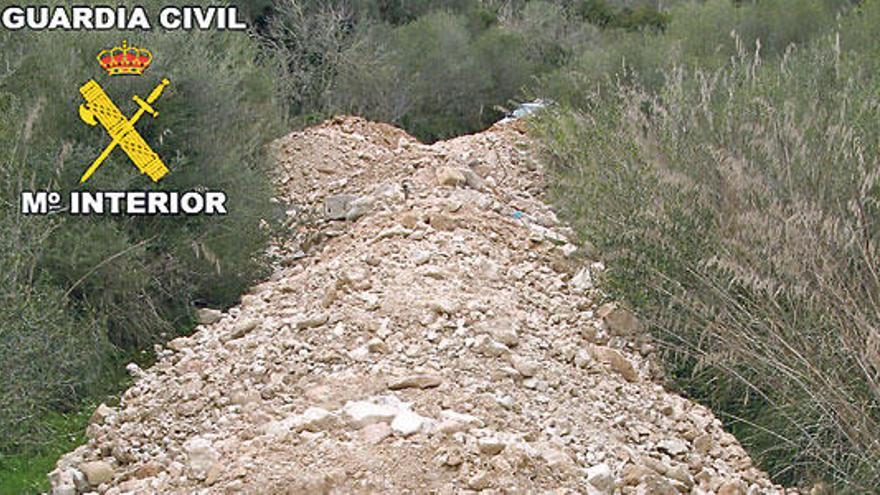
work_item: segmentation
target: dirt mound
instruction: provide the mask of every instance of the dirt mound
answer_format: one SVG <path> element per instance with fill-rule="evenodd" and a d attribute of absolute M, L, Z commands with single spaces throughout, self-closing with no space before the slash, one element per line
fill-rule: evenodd
<path fill-rule="evenodd" d="M 652 383 L 651 343 L 629 312 L 604 304 L 591 280 L 602 264 L 590 262 L 571 240 L 573 235 L 541 200 L 542 173 L 525 136 L 514 124 L 428 146 L 392 127 L 352 118 L 340 118 L 278 140 L 278 183 L 295 233 L 273 248 L 281 261 L 271 279 L 257 286 L 226 314 L 203 309 L 197 333 L 170 342 L 155 366 L 146 371 L 130 366 L 136 380 L 117 408 L 98 407 L 88 429 L 89 442 L 61 459 L 51 477 L 54 493 L 454 493 L 472 491 L 515 493 L 769 493 L 777 491 L 709 411 Z"/>

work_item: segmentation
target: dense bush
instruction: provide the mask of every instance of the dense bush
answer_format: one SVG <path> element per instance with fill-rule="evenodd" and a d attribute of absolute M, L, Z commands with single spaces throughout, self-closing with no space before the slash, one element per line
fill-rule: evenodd
<path fill-rule="evenodd" d="M 334 113 L 355 114 L 400 125 L 423 140 L 432 141 L 485 128 L 503 115 L 499 108 L 518 96 L 542 65 L 518 31 L 497 26 L 495 13 L 476 2 L 450 3 L 440 10 L 435 3 L 427 2 L 416 10 L 425 13 L 408 22 L 402 21 L 410 15 L 391 16 L 385 11 L 371 14 L 364 4 L 336 2 L 318 5 L 305 2 L 291 1 L 280 5 L 265 34 L 264 43 L 283 63 L 282 92 L 294 125 L 306 125 Z"/>
<path fill-rule="evenodd" d="M 189 328 L 194 305 L 229 306 L 247 286 L 263 273 L 261 257 L 268 233 L 261 222 L 269 213 L 271 190 L 266 174 L 265 143 L 279 131 L 272 71 L 258 64 L 256 44 L 244 33 L 165 33 L 157 29 L 149 33 L 77 32 L 4 33 L 0 49 L 0 105 L 4 118 L 0 130 L 0 182 L 3 186 L 0 207 L 0 374 L 0 453 L 18 452 L 46 438 L 42 418 L 50 411 L 62 411 L 99 392 L 119 369 L 114 360 Z M 23 218 L 17 209 L 20 189 L 52 189 L 63 193 L 83 187 L 96 190 L 166 189 L 171 190 L 209 189 L 227 192 L 229 215 L 222 217 L 73 217 L 62 214 Z M 134 112 L 133 94 L 145 97 L 163 76 L 172 82 L 157 104 L 159 119 L 144 117 L 137 127 L 172 171 L 156 186 L 117 150 L 84 186 L 77 184 L 80 176 L 109 140 L 103 131 L 81 123 L 76 109 L 83 100 L 77 89 L 90 78 L 98 80 L 127 116 Z M 114 79 L 105 75 L 95 59 L 100 50 L 119 44 L 126 36 L 131 44 L 148 47 L 156 59 L 144 77 Z M 161 1 L 146 6 L 154 12 Z"/>
<path fill-rule="evenodd" d="M 717 67 L 726 63 L 738 53 L 737 41 L 753 51 L 758 43 L 764 57 L 781 54 L 792 44 L 800 44 L 812 39 L 832 27 L 835 15 L 852 2 L 845 0 L 784 0 L 738 3 L 727 0 L 708 0 L 704 2 L 689 1 L 678 4 L 671 10 L 668 31 L 669 39 L 674 40 L 681 45 L 682 63 L 699 67 Z"/>
<path fill-rule="evenodd" d="M 71 406 L 75 395 L 101 387 L 109 363 L 105 359 L 110 347 L 99 321 L 87 314 L 78 315 L 68 310 L 67 301 L 61 288 L 53 285 L 36 268 L 36 262 L 48 237 L 57 225 L 18 215 L 15 194 L 28 177 L 21 159 L 26 158 L 30 142 L 34 139 L 32 125 L 37 117 L 37 108 L 26 114 L 8 93 L 0 93 L 0 249 L 0 376 L 4 377 L 0 395 L 0 438 L 4 439 L 4 450 L 8 451 L 25 443 L 39 442 L 46 431 L 39 417 L 44 411 Z"/>
<path fill-rule="evenodd" d="M 656 95 L 625 85 L 612 92 L 594 92 L 579 110 L 560 111 L 536 125 L 558 177 L 553 195 L 565 214 L 603 253 L 608 265 L 606 288 L 641 311 L 661 343 L 671 379 L 686 393 L 712 406 L 768 472 L 784 484 L 828 480 L 836 491 L 868 493 L 880 486 L 880 326 L 879 225 L 880 205 L 880 107 L 877 103 L 878 76 L 872 68 L 878 39 L 866 36 L 880 15 L 879 2 L 869 2 L 842 20 L 843 41 L 833 33 L 778 59 L 762 60 L 743 47 L 730 65 L 714 70 L 671 69 Z"/>
<path fill-rule="evenodd" d="M 489 110 L 480 102 L 482 95 L 491 89 L 491 75 L 482 64 L 474 49 L 474 43 L 465 18 L 444 13 L 435 13 L 423 17 L 396 30 L 394 34 L 395 58 L 411 82 L 414 95 L 413 110 L 402 118 L 403 125 L 418 135 L 432 140 L 456 135 L 462 130 L 478 129 L 482 121 L 482 112 Z"/>
<path fill-rule="evenodd" d="M 662 31 L 669 22 L 670 16 L 660 10 L 654 5 L 650 3 L 640 3 L 632 8 L 628 7 L 616 8 L 604 0 L 582 0 L 574 5 L 573 12 L 579 17 L 593 24 L 603 27 L 616 27 L 630 30 L 649 29 Z"/>

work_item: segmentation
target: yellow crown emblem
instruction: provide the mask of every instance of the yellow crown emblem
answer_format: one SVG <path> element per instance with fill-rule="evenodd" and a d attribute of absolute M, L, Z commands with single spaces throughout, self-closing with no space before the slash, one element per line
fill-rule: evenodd
<path fill-rule="evenodd" d="M 108 50 L 102 50 L 97 56 L 99 63 L 107 72 L 110 76 L 121 75 L 141 75 L 151 64 L 153 57 L 150 51 L 143 48 L 129 47 L 126 40 L 123 40 L 122 46 L 116 46 Z"/>

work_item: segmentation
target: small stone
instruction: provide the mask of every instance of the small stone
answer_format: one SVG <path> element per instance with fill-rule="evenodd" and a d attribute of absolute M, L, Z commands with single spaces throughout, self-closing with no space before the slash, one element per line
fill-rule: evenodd
<path fill-rule="evenodd" d="M 486 471 L 481 470 L 472 476 L 468 481 L 468 487 L 473 490 L 480 491 L 487 489 L 491 486 L 491 481 L 490 474 Z"/>
<path fill-rule="evenodd" d="M 373 445 L 380 443 L 392 434 L 392 429 L 388 424 L 383 422 L 384 423 L 377 423 L 365 426 L 361 431 L 361 437 L 366 442 Z"/>
<path fill-rule="evenodd" d="M 82 492 L 86 492 L 90 490 L 83 474 L 79 471 L 73 468 L 65 469 L 57 468 L 47 475 L 49 483 L 52 488 L 51 495 L 76 495 L 78 491 Z"/>
<path fill-rule="evenodd" d="M 213 485 L 219 478 L 223 474 L 224 470 L 224 466 L 219 462 L 215 462 L 210 467 L 205 478 L 205 483 L 209 486 Z"/>
<path fill-rule="evenodd" d="M 326 289 L 321 300 L 321 306 L 326 309 L 333 305 L 333 304 L 338 298 L 338 293 L 335 287 L 330 286 Z"/>
<path fill-rule="evenodd" d="M 218 310 L 214 309 L 206 308 L 201 308 L 197 310 L 197 318 L 199 323 L 203 325 L 209 325 L 215 323 L 220 320 L 222 316 L 222 312 Z"/>
<path fill-rule="evenodd" d="M 622 470 L 621 475 L 621 479 L 624 485 L 629 486 L 637 485 L 642 482 L 645 478 L 654 474 L 654 471 L 644 466 L 633 464 L 627 464 Z"/>
<path fill-rule="evenodd" d="M 604 319 L 605 323 L 610 332 L 615 335 L 624 336 L 630 336 L 642 333 L 642 326 L 638 319 L 630 311 L 621 308 L 611 311 Z"/>
<path fill-rule="evenodd" d="M 417 388 L 424 389 L 436 387 L 442 383 L 442 379 L 438 375 L 430 374 L 416 374 L 397 379 L 389 383 L 388 389 L 397 390 L 409 388 Z"/>
<path fill-rule="evenodd" d="M 125 367 L 126 371 L 135 379 L 139 379 L 143 378 L 146 374 L 143 370 L 138 364 L 131 362 L 133 363 L 128 363 Z"/>
<path fill-rule="evenodd" d="M 242 321 L 238 322 L 234 325 L 232 331 L 227 335 L 220 339 L 224 342 L 240 338 L 242 337 L 256 328 L 258 324 L 256 320 L 247 319 Z"/>
<path fill-rule="evenodd" d="M 414 250 L 411 258 L 414 264 L 417 266 L 423 265 L 429 262 L 431 258 L 431 254 L 428 252 L 420 250 Z"/>
<path fill-rule="evenodd" d="M 717 491 L 717 495 L 747 495 L 747 488 L 745 483 L 739 480 L 729 480 L 722 483 Z"/>
<path fill-rule="evenodd" d="M 286 437 L 290 431 L 291 427 L 291 421 L 287 420 L 280 421 L 271 421 L 261 426 L 261 430 L 263 434 L 272 439 L 280 440 Z"/>
<path fill-rule="evenodd" d="M 133 479 L 129 479 L 122 482 L 115 486 L 119 491 L 108 490 L 106 493 L 138 494 L 151 492 L 149 491 L 147 482 L 145 480 Z"/>
<path fill-rule="evenodd" d="M 478 439 L 478 448 L 481 453 L 492 456 L 499 454 L 506 446 L 505 442 L 497 437 L 492 436 Z"/>
<path fill-rule="evenodd" d="M 613 312 L 617 308 L 617 304 L 613 302 L 609 302 L 602 305 L 596 310 L 595 315 L 600 318 L 603 319 Z"/>
<path fill-rule="evenodd" d="M 376 353 L 384 353 L 388 352 L 388 347 L 386 343 L 379 338 L 375 337 L 368 341 L 367 348 L 369 352 Z"/>
<path fill-rule="evenodd" d="M 712 439 L 711 435 L 707 434 L 703 434 L 696 437 L 693 441 L 694 448 L 698 453 L 705 454 L 711 450 L 712 446 Z"/>
<path fill-rule="evenodd" d="M 569 284 L 574 289 L 582 292 L 587 291 L 593 288 L 593 283 L 591 273 L 588 267 L 584 267 L 572 278 Z"/>
<path fill-rule="evenodd" d="M 359 219 L 371 211 L 373 204 L 372 198 L 367 197 L 359 198 L 350 203 L 344 217 L 346 221 L 353 222 Z"/>
<path fill-rule="evenodd" d="M 443 420 L 438 423 L 436 427 L 436 431 L 448 435 L 453 435 L 451 434 L 467 431 L 467 426 L 454 421 L 448 420 Z"/>
<path fill-rule="evenodd" d="M 401 236 L 406 236 L 413 233 L 413 231 L 404 227 L 400 225 L 397 225 L 384 229 L 374 238 L 373 242 L 377 242 L 384 239 Z"/>
<path fill-rule="evenodd" d="M 325 324 L 329 319 L 329 315 L 325 313 L 318 315 L 314 316 L 305 318 L 297 321 L 296 325 L 296 329 L 300 330 L 318 327 Z"/>
<path fill-rule="evenodd" d="M 676 480 L 684 484 L 686 487 L 691 488 L 694 484 L 693 478 L 691 476 L 687 467 L 683 465 L 678 465 L 667 470 L 666 476 L 674 480 Z"/>
<path fill-rule="evenodd" d="M 337 195 L 324 198 L 324 217 L 329 220 L 342 220 L 346 218 L 346 213 L 349 211 L 350 205 L 356 198 L 356 196 L 350 195 Z"/>
<path fill-rule="evenodd" d="M 566 243 L 568 244 L 565 244 L 560 248 L 563 254 L 566 258 L 570 257 L 576 253 L 578 249 L 579 248 L 575 245 L 570 243 Z"/>
<path fill-rule="evenodd" d="M 629 382 L 634 382 L 638 380 L 638 374 L 631 362 L 625 358 L 618 352 L 614 352 L 612 355 L 611 365 L 613 369 L 619 373 L 623 378 Z"/>
<path fill-rule="evenodd" d="M 439 167 L 436 171 L 436 177 L 439 184 L 445 186 L 457 186 L 466 184 L 467 180 L 461 169 L 450 167 Z"/>
<path fill-rule="evenodd" d="M 449 435 L 460 432 L 465 432 L 473 428 L 478 428 L 484 426 L 483 421 L 473 415 L 458 413 L 453 411 L 445 410 L 441 412 L 442 421 L 437 426 L 437 431 Z"/>
<path fill-rule="evenodd" d="M 91 486 L 96 487 L 104 483 L 108 482 L 113 478 L 114 470 L 112 466 L 108 462 L 102 461 L 84 462 L 78 466 L 79 470 L 85 475 L 86 479 Z"/>
<path fill-rule="evenodd" d="M 111 452 L 112 456 L 117 460 L 119 464 L 129 464 L 137 460 L 132 451 L 131 446 L 126 442 L 121 440 L 117 440 L 112 443 Z"/>
<path fill-rule="evenodd" d="M 547 466 L 554 470 L 567 471 L 574 467 L 574 463 L 570 457 L 564 452 L 552 447 L 548 447 L 541 450 L 540 454 Z"/>
<path fill-rule="evenodd" d="M 638 374 L 632 363 L 621 354 L 618 350 L 604 346 L 594 345 L 590 347 L 590 352 L 593 358 L 599 361 L 610 365 L 612 369 L 621 375 L 625 379 L 630 382 L 638 381 Z"/>
<path fill-rule="evenodd" d="M 515 324 L 508 320 L 501 320 L 494 323 L 490 331 L 493 339 L 510 347 L 516 347 L 519 343 L 519 336 Z"/>
<path fill-rule="evenodd" d="M 669 439 L 661 441 L 657 445 L 657 449 L 662 452 L 664 452 L 672 456 L 680 455 L 686 453 L 689 449 L 687 445 L 684 441 L 676 439 Z"/>
<path fill-rule="evenodd" d="M 497 342 L 485 335 L 481 335 L 476 338 L 474 345 L 474 351 L 482 355 L 489 357 L 498 357 L 510 355 L 510 349 L 505 345 L 499 342 Z"/>
<path fill-rule="evenodd" d="M 457 302 L 449 300 L 443 299 L 437 299 L 439 300 L 430 301 L 428 304 L 429 308 L 436 314 L 441 314 L 452 315 L 456 313 L 460 310 L 460 306 Z"/>
<path fill-rule="evenodd" d="M 458 217 L 442 212 L 434 212 L 429 217 L 429 221 L 432 227 L 440 231 L 453 231 L 458 227 L 459 221 Z"/>
<path fill-rule="evenodd" d="M 203 437 L 195 437 L 184 443 L 184 451 L 187 455 L 188 465 L 191 475 L 195 478 L 201 480 L 205 479 L 210 469 L 219 458 L 219 453 L 215 450 L 211 441 Z"/>
<path fill-rule="evenodd" d="M 587 469 L 586 474 L 587 481 L 600 492 L 610 494 L 614 488 L 614 476 L 609 465 L 605 463 L 601 463 Z"/>
<path fill-rule="evenodd" d="M 408 211 L 401 216 L 400 222 L 402 226 L 408 229 L 415 229 L 418 225 L 420 221 L 419 215 L 412 211 Z"/>
<path fill-rule="evenodd" d="M 391 428 L 395 434 L 404 437 L 410 436 L 420 431 L 425 421 L 425 418 L 413 412 L 404 410 L 395 416 L 391 424 Z"/>
<path fill-rule="evenodd" d="M 92 424 L 103 424 L 108 418 L 114 414 L 114 410 L 102 402 L 95 410 L 91 416 L 89 423 Z"/>
<path fill-rule="evenodd" d="M 456 467 L 462 464 L 463 460 L 463 457 L 459 449 L 453 448 L 448 451 L 445 455 L 443 459 L 443 463 L 448 466 L 452 467 Z"/>
<path fill-rule="evenodd" d="M 679 495 L 680 492 L 666 479 L 656 475 L 650 477 L 638 488 L 642 489 L 636 493 L 641 493 L 653 495 Z"/>
<path fill-rule="evenodd" d="M 707 467 L 703 467 L 699 473 L 694 477 L 695 482 L 700 485 L 706 487 L 711 483 L 713 475 L 714 470 Z"/>
<path fill-rule="evenodd" d="M 325 409 L 318 407 L 308 407 L 299 418 L 298 425 L 300 429 L 313 432 L 328 428 L 333 425 L 335 417 Z"/>
<path fill-rule="evenodd" d="M 461 169 L 460 171 L 465 178 L 465 184 L 469 187 L 476 190 L 481 191 L 486 188 L 486 184 L 485 180 L 472 170 L 468 169 Z"/>
<path fill-rule="evenodd" d="M 150 461 L 144 464 L 143 464 L 136 469 L 134 473 L 134 477 L 140 479 L 149 478 L 154 477 L 164 470 L 162 465 L 155 461 Z"/>
<path fill-rule="evenodd" d="M 522 376 L 527 378 L 535 376 L 538 370 L 538 364 L 533 361 L 514 355 L 511 358 L 511 363 L 515 370 L 521 374 Z"/>
<path fill-rule="evenodd" d="M 74 485 L 70 484 L 63 484 L 54 486 L 51 492 L 51 495 L 77 495 L 77 489 Z"/>
<path fill-rule="evenodd" d="M 600 335 L 598 329 L 595 325 L 585 325 L 580 328 L 580 336 L 588 343 L 594 344 L 598 343 Z"/>
<path fill-rule="evenodd" d="M 189 337 L 179 337 L 168 342 L 166 346 L 170 349 L 180 352 L 184 350 L 183 349 L 191 347 L 193 344 L 193 339 Z"/>
<path fill-rule="evenodd" d="M 357 401 L 355 402 L 348 402 L 343 408 L 343 413 L 350 425 L 356 428 L 361 428 L 368 425 L 383 422 L 387 423 L 393 420 L 397 414 L 396 408 L 385 405 L 380 405 L 365 401 Z"/>
<path fill-rule="evenodd" d="M 83 492 L 89 492 L 91 487 L 84 474 L 80 470 L 71 468 L 69 472 L 72 478 L 74 486 L 78 491 Z"/>
<path fill-rule="evenodd" d="M 665 474 L 669 467 L 659 460 L 652 457 L 644 457 L 642 460 L 645 466 L 659 474 Z"/>
<path fill-rule="evenodd" d="M 579 368 L 586 368 L 592 361 L 590 354 L 584 349 L 579 349 L 575 355 L 574 360 L 575 365 Z"/>
<path fill-rule="evenodd" d="M 366 346 L 361 346 L 351 350 L 348 354 L 349 358 L 355 361 L 360 362 L 364 362 L 368 360 L 370 353 L 370 349 Z"/>

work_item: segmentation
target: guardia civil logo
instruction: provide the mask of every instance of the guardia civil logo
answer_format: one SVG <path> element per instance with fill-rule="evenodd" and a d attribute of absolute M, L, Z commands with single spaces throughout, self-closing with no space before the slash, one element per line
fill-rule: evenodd
<path fill-rule="evenodd" d="M 146 175 L 154 185 L 171 173 L 162 158 L 151 146 L 137 128 L 139 122 L 146 114 L 155 119 L 160 117 L 158 102 L 171 84 L 168 78 L 160 78 L 153 90 L 144 98 L 137 94 L 130 96 L 138 109 L 128 118 L 103 86 L 92 77 L 78 88 L 83 101 L 78 107 L 79 118 L 85 124 L 103 132 L 109 140 L 80 176 L 79 185 L 83 186 L 91 178 L 100 172 L 100 168 L 114 152 L 124 155 L 133 166 L 131 171 Z M 43 215 L 62 212 L 74 215 L 226 215 L 226 196 L 224 192 L 199 190 L 181 191 L 153 190 L 119 191 L 94 191 L 81 189 L 71 191 L 66 199 L 59 192 L 45 191 L 23 191 L 21 195 L 21 210 L 23 214 Z M 109 78 L 105 83 L 109 85 L 119 77 L 142 77 L 154 62 L 154 55 L 149 49 L 130 44 L 124 39 L 120 44 L 100 51 L 96 56 L 98 64 Z"/>
<path fill-rule="evenodd" d="M 151 93 L 144 99 L 135 94 L 132 98 L 139 107 L 131 118 L 126 118 L 118 107 L 99 84 L 93 78 L 83 85 L 79 90 L 86 102 L 79 106 L 79 114 L 82 121 L 91 126 L 101 125 L 111 140 L 110 142 L 82 175 L 80 183 L 87 181 L 118 146 L 139 171 L 157 183 L 169 170 L 160 158 L 134 127 L 145 113 L 157 119 L 160 114 L 153 106 L 171 81 L 164 77 Z M 149 50 L 127 45 L 127 41 L 123 40 L 122 45 L 101 51 L 97 56 L 99 64 L 111 76 L 141 76 L 152 63 L 153 56 Z"/>

